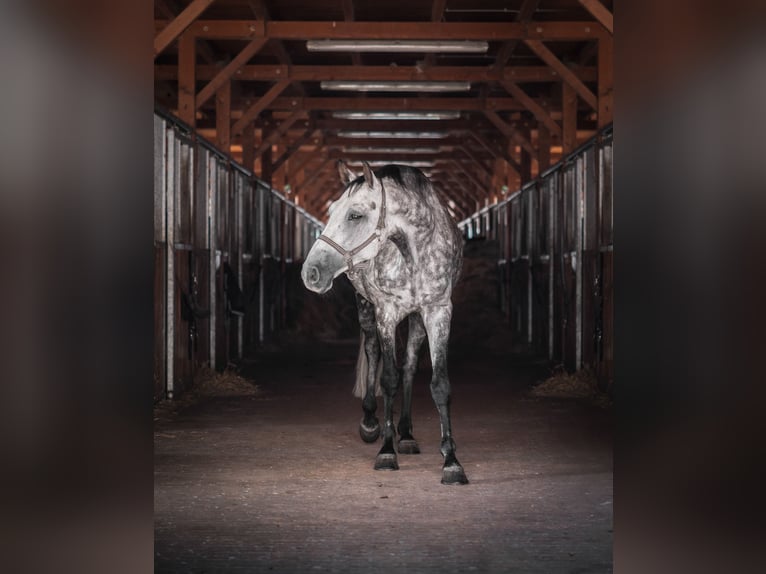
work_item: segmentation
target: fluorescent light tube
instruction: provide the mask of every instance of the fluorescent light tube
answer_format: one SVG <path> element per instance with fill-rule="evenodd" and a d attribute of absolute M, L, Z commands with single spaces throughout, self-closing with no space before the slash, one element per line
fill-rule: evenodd
<path fill-rule="evenodd" d="M 460 111 L 422 112 L 346 112 L 340 111 L 332 113 L 332 117 L 341 119 L 402 120 L 433 120 L 456 119 L 460 118 Z"/>
<path fill-rule="evenodd" d="M 376 82 L 370 81 L 321 81 L 320 85 L 323 90 L 354 91 L 380 91 L 389 92 L 398 91 L 421 92 L 445 92 L 466 91 L 470 90 L 471 86 L 470 82 L 422 82 L 414 81 L 408 82 L 380 81 Z"/>
<path fill-rule="evenodd" d="M 488 41 L 441 41 L 419 40 L 309 40 L 306 45 L 309 52 L 343 52 L 347 51 L 360 52 L 390 52 L 411 53 L 415 52 L 436 53 L 486 53 L 488 49 Z"/>

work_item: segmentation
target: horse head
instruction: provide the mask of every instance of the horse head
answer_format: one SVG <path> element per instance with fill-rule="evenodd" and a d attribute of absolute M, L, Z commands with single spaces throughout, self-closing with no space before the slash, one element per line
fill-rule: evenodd
<path fill-rule="evenodd" d="M 339 159 L 338 168 L 341 180 L 346 185 L 345 190 L 339 199 L 332 204 L 329 211 L 330 217 L 322 234 L 312 247 L 303 265 L 301 274 L 305 286 L 310 290 L 322 294 L 331 289 L 334 278 L 344 272 L 355 273 L 358 267 L 376 256 L 385 238 L 386 195 L 381 179 L 377 177 L 367 163 L 363 163 L 363 175 L 357 176 Z"/>

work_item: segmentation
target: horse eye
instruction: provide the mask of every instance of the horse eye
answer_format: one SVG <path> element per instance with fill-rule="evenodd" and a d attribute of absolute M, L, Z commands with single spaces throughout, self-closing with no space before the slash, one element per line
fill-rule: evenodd
<path fill-rule="evenodd" d="M 346 218 L 350 221 L 361 219 L 364 216 L 358 213 L 353 213 L 353 212 L 348 214 L 348 218 Z"/>

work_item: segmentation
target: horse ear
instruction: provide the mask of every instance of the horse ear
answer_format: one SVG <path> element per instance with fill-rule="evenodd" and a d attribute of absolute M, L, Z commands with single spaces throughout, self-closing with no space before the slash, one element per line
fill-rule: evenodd
<path fill-rule="evenodd" d="M 375 176 L 372 169 L 368 163 L 363 161 L 362 163 L 363 167 L 363 172 L 365 181 L 369 187 L 373 188 L 375 185 Z"/>
<path fill-rule="evenodd" d="M 337 160 L 337 167 L 339 175 L 341 182 L 345 185 L 356 179 L 357 175 L 349 169 L 349 167 L 341 160 Z"/>

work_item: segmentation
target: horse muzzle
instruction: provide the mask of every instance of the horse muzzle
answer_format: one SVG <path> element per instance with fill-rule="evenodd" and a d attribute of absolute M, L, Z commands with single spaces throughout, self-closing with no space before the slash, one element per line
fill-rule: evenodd
<path fill-rule="evenodd" d="M 318 266 L 306 261 L 302 267 L 301 276 L 304 284 L 307 289 L 316 293 L 321 294 L 325 293 L 331 289 L 334 277 L 333 274 L 323 270 Z"/>

